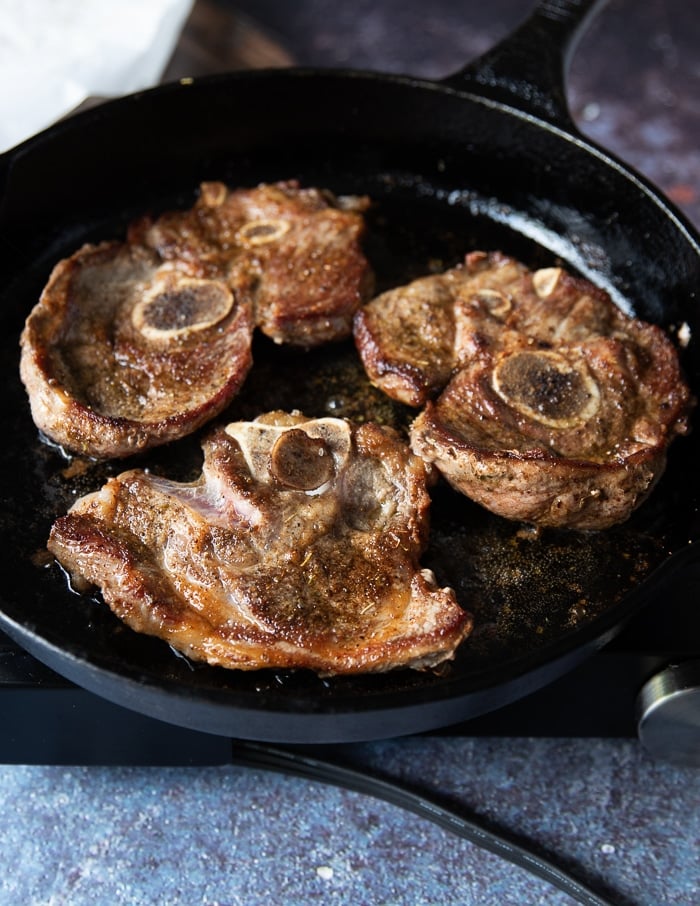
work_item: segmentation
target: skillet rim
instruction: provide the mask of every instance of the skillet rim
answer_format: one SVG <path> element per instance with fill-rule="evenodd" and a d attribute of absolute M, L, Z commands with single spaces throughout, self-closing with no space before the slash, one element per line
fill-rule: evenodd
<path fill-rule="evenodd" d="M 653 203 L 663 217 L 678 229 L 695 254 L 700 258 L 700 228 L 650 179 L 620 157 L 583 133 L 571 118 L 556 122 L 517 106 L 518 98 L 514 96 L 512 103 L 489 96 L 487 86 L 482 85 L 459 72 L 441 79 L 432 79 L 405 74 L 358 68 L 292 66 L 216 73 L 171 81 L 125 95 L 102 100 L 86 109 L 80 109 L 64 117 L 33 136 L 0 154 L 0 237 L 2 237 L 4 205 L 13 170 L 26 154 L 33 152 L 71 132 L 113 117 L 118 111 L 130 109 L 135 104 L 152 102 L 172 94 L 195 90 L 211 94 L 214 87 L 243 82 L 255 82 L 323 79 L 344 82 L 368 81 L 385 85 L 401 86 L 403 90 L 433 92 L 487 108 L 546 133 L 594 159 L 597 166 L 610 168 Z M 597 272 L 592 268 L 588 274 L 584 265 L 580 271 L 590 279 Z M 5 246 L 0 242 L 0 266 Z M 604 3 L 608 0 L 592 0 Z"/>
<path fill-rule="evenodd" d="M 406 90 L 422 89 L 444 93 L 495 109 L 542 129 L 594 156 L 598 165 L 611 167 L 636 186 L 683 235 L 694 252 L 700 257 L 700 240 L 694 227 L 650 181 L 606 150 L 579 133 L 568 130 L 515 107 L 474 92 L 438 82 L 414 77 L 350 69 L 322 70 L 301 67 L 285 70 L 261 70 L 219 74 L 192 80 L 182 80 L 111 100 L 77 114 L 52 126 L 0 156 L 0 166 L 24 153 L 51 143 L 54 136 L 78 129 L 95 118 L 109 118 L 114 108 L 130 106 L 144 98 L 154 99 L 165 93 L 198 86 L 203 92 L 212 84 L 285 78 L 323 78 L 379 81 L 401 85 Z M 643 596 L 673 568 L 694 562 L 698 555 L 698 544 L 696 540 L 686 548 L 675 552 L 628 594 L 598 617 L 546 646 L 514 661 L 518 667 L 517 678 L 531 674 L 528 664 L 543 669 L 554 661 L 576 654 L 576 663 L 605 644 L 623 628 L 630 615 L 639 608 L 638 598 Z M 78 661 L 81 654 L 52 645 L 27 624 L 19 625 L 0 608 L 0 624 L 12 638 L 43 660 L 51 667 L 62 658 Z M 90 658 L 90 652 L 83 652 L 83 663 L 92 674 L 123 679 L 122 674 L 112 674 Z M 306 713 L 306 719 L 313 720 L 319 717 L 339 718 L 339 711 L 331 708 L 327 711 Z M 436 707 L 432 693 L 429 701 L 404 707 L 410 711 L 423 706 Z M 416 732 L 445 725 L 440 721 L 427 727 L 413 727 L 402 732 Z M 439 696 L 440 702 L 462 700 L 450 693 Z M 175 682 L 172 689 L 163 693 L 168 697 L 179 691 L 181 683 Z M 296 712 L 282 711 L 293 719 L 303 719 Z M 143 685 L 145 677 L 125 679 Z M 218 690 L 223 696 L 230 697 L 233 692 Z M 344 714 L 357 715 L 357 710 L 348 709 Z M 8 165 L 7 178 L 11 179 L 12 167 Z M 265 714 L 281 713 L 269 708 Z M 279 739 L 276 735 L 256 738 Z M 516 681 L 515 673 L 506 682 Z M 372 712 L 379 713 L 380 708 L 371 708 Z M 390 710 L 401 710 L 395 704 Z M 496 673 L 503 673 L 502 664 Z M 362 734 L 355 739 L 369 738 Z"/>

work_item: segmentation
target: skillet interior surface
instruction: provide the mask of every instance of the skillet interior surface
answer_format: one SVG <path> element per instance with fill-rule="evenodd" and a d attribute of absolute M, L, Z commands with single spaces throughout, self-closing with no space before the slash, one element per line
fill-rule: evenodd
<path fill-rule="evenodd" d="M 666 573 L 694 554 L 698 528 L 697 431 L 673 444 L 666 473 L 650 499 L 623 526 L 601 533 L 540 532 L 500 519 L 439 484 L 433 495 L 431 544 L 423 560 L 476 616 L 476 630 L 451 663 L 435 673 L 400 671 L 380 676 L 322 679 L 305 672 L 237 672 L 191 664 L 161 642 L 127 630 L 97 597 L 76 596 L 45 550 L 50 524 L 79 497 L 126 467 L 145 466 L 175 478 L 190 479 L 201 467 L 200 434 L 125 463 L 70 462 L 37 435 L 18 375 L 18 333 L 54 263 L 84 242 L 119 237 L 134 215 L 192 204 L 199 181 L 219 178 L 234 186 L 290 178 L 343 193 L 367 193 L 373 198 L 366 249 L 376 273 L 378 291 L 458 262 L 471 249 L 500 249 L 535 267 L 562 261 L 602 285 L 628 310 L 691 340 L 682 350 L 684 368 L 697 395 L 697 288 L 700 284 L 700 260 L 695 237 L 646 185 L 576 137 L 452 87 L 393 77 L 295 71 L 219 77 L 147 92 L 77 116 L 7 156 L 1 225 L 0 275 L 3 291 L 0 364 L 4 385 L 0 528 L 7 567 L 0 592 L 0 625 L 40 659 L 79 684 L 134 709 L 205 731 L 278 741 L 347 741 L 433 729 L 501 706 L 561 674 L 611 637 L 656 589 Z M 406 426 L 414 413 L 389 401 L 367 383 L 351 342 L 309 353 L 289 351 L 258 338 L 254 348 L 255 365 L 242 393 L 221 418 L 242 420 L 270 408 L 299 408 L 309 416 L 336 415 Z"/>

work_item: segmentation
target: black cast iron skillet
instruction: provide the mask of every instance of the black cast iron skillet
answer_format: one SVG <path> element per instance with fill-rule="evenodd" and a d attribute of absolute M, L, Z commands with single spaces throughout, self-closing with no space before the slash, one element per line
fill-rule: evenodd
<path fill-rule="evenodd" d="M 434 492 L 432 544 L 424 560 L 476 615 L 476 631 L 445 670 L 324 680 L 305 672 L 240 673 L 191 664 L 160 641 L 137 635 L 119 624 L 100 599 L 77 596 L 44 551 L 50 525 L 76 498 L 126 466 L 70 463 L 38 437 L 17 372 L 19 331 L 54 263 L 86 241 L 119 236 L 134 215 L 191 203 L 201 180 L 222 179 L 235 186 L 290 177 L 345 193 L 369 193 L 374 200 L 367 245 L 381 290 L 461 259 L 468 249 L 499 248 L 535 266 L 561 261 L 606 288 L 621 305 L 682 339 L 683 367 L 698 393 L 698 291 L 700 276 L 699 240 L 686 222 L 646 181 L 580 135 L 569 118 L 564 95 L 564 67 L 586 17 L 597 3 L 548 0 L 510 38 L 466 69 L 440 82 L 362 72 L 293 70 L 238 73 L 173 84 L 105 104 L 63 122 L 0 157 L 0 284 L 2 295 L 1 369 L 4 389 L 0 478 L 3 571 L 0 589 L 0 626 L 33 655 L 72 681 L 124 706 L 177 724 L 218 734 L 280 742 L 339 742 L 393 736 L 438 728 L 498 708 L 560 676 L 610 640 L 641 607 L 698 558 L 698 432 L 673 444 L 667 472 L 651 497 L 624 526 L 602 533 L 534 532 L 491 515 L 441 486 Z M 267 408 L 300 408 L 310 415 L 372 416 L 404 426 L 411 415 L 368 387 L 351 343 L 305 355 L 256 342 L 254 374 L 225 417 L 248 418 Z M 198 436 L 134 461 L 184 479 L 199 468 Z"/>

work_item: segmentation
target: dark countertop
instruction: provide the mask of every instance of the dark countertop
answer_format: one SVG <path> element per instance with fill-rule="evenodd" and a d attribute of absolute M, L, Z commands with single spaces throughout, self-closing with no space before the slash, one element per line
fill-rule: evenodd
<path fill-rule="evenodd" d="M 0 766 L 2 861 L 0 904 L 94 905 L 197 904 L 212 906 L 287 904 L 565 904 L 572 900 L 518 868 L 422 819 L 367 795 L 226 763 L 180 766 L 175 751 L 172 766 L 29 764 Z M 652 760 L 634 738 L 538 737 L 525 733 L 517 737 L 432 735 L 351 745 L 342 754 L 353 763 L 427 791 L 531 841 L 621 904 L 648 906 L 700 903 L 700 771 Z M 165 78 L 178 78 L 232 67 L 289 64 L 365 67 L 435 78 L 451 73 L 513 28 L 530 10 L 530 0 L 433 0 L 429 5 L 411 0 L 302 0 L 293 4 L 268 0 L 197 2 Z M 655 182 L 697 227 L 700 222 L 700 13 L 686 0 L 612 0 L 581 39 L 570 69 L 569 92 L 572 114 L 583 131 Z"/>

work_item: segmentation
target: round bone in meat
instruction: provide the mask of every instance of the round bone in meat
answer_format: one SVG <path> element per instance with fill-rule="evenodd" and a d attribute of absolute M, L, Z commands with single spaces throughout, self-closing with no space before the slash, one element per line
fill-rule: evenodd
<path fill-rule="evenodd" d="M 599 530 L 623 521 L 646 499 L 665 468 L 667 449 L 674 437 L 685 432 L 692 402 L 673 343 L 659 327 L 625 315 L 600 288 L 555 266 L 534 271 L 500 253 L 473 252 L 461 266 L 379 295 L 355 317 L 355 340 L 369 377 L 390 396 L 422 409 L 410 429 L 414 452 L 436 467 L 455 488 L 497 514 L 544 526 Z"/>
<path fill-rule="evenodd" d="M 111 478 L 100 490 L 81 499 L 52 528 L 48 548 L 71 574 L 76 587 L 98 586 L 111 609 L 134 630 L 159 637 L 190 658 L 233 669 L 306 668 L 325 675 L 383 671 L 401 667 L 424 669 L 450 659 L 472 628 L 472 618 L 419 562 L 427 541 L 429 500 L 425 464 L 393 430 L 371 423 L 357 425 L 336 418 L 308 419 L 298 413 L 271 412 L 251 422 L 237 422 L 214 430 L 205 441 L 202 477 L 192 483 L 179 483 L 136 469 Z"/>
<path fill-rule="evenodd" d="M 222 411 L 238 391 L 252 363 L 250 344 L 256 326 L 276 342 L 309 347 L 349 336 L 354 313 L 370 290 L 372 273 L 360 246 L 367 198 L 335 197 L 331 193 L 286 182 L 230 191 L 223 183 L 203 183 L 196 203 L 189 210 L 164 212 L 156 221 L 144 216 L 129 226 L 127 241 L 85 246 L 56 266 L 40 299 L 27 320 L 22 337 L 21 375 L 29 396 L 34 422 L 49 438 L 69 451 L 97 458 L 126 456 L 186 435 Z"/>
<path fill-rule="evenodd" d="M 69 451 L 97 458 L 124 457 L 189 434 L 221 412 L 237 394 L 251 366 L 252 309 L 247 288 L 213 278 L 194 278 L 160 261 L 149 249 L 114 242 L 84 247 L 56 266 L 39 302 L 29 316 L 22 335 L 20 373 L 29 395 L 33 420 L 46 435 Z"/>

